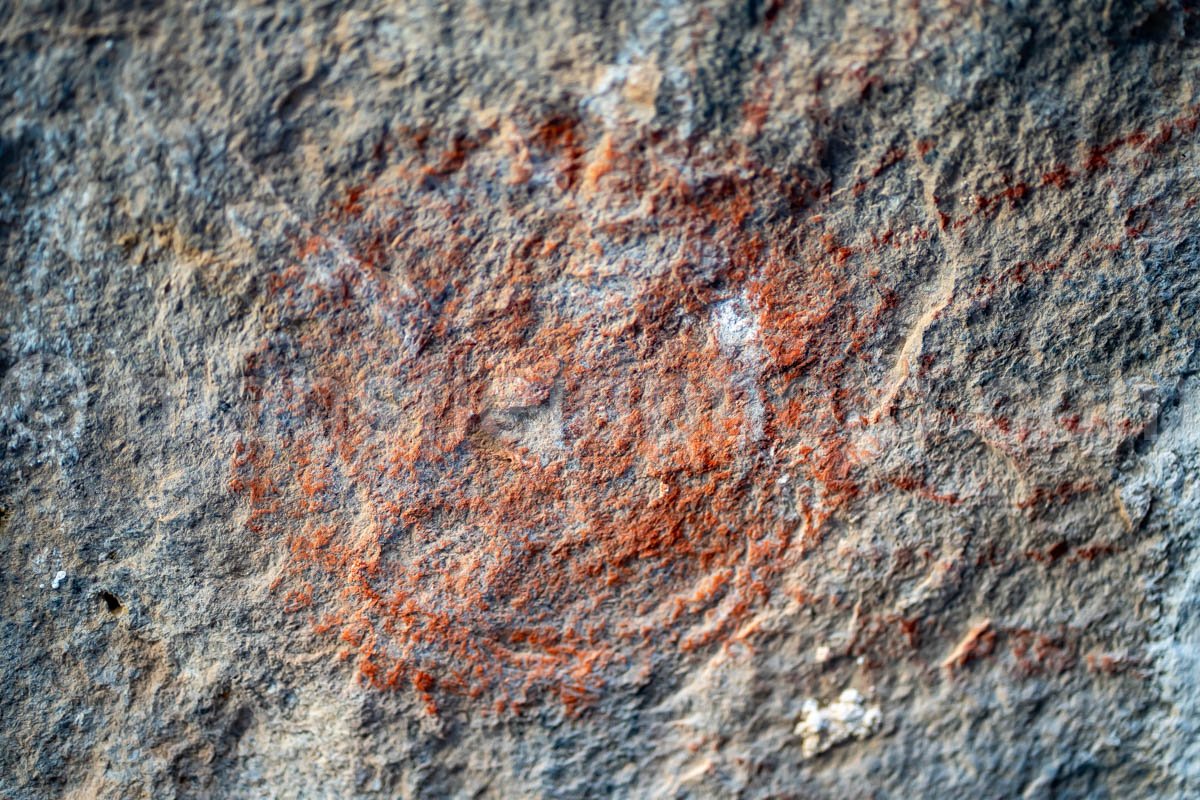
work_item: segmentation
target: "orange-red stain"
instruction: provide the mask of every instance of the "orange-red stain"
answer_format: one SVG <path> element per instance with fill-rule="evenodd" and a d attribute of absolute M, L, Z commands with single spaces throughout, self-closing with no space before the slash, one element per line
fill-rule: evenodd
<path fill-rule="evenodd" d="M 356 186 L 296 244 L 296 260 L 271 275 L 266 290 L 281 324 L 246 361 L 246 388 L 254 422 L 233 456 L 230 489 L 246 498 L 248 529 L 288 543 L 285 607 L 313 614 L 315 629 L 338 635 L 366 681 L 379 687 L 409 685 L 433 714 L 441 696 L 488 697 L 496 710 L 513 711 L 551 694 L 573 714 L 671 654 L 732 641 L 806 550 L 819 542 L 825 522 L 868 489 L 850 447 L 887 371 L 872 343 L 899 321 L 900 277 L 884 275 L 872 262 L 885 248 L 914 247 L 939 233 L 923 226 L 847 244 L 805 205 L 830 202 L 831 186 L 801 188 L 737 148 L 704 158 L 663 139 L 589 142 L 580 121 L 559 115 L 535 127 L 526 144 L 548 181 L 502 188 L 484 157 L 490 136 L 458 137 L 432 156 L 422 135 L 396 186 Z M 942 231 L 1020 205 L 1046 187 L 1065 188 L 1076 173 L 1056 166 L 1035 185 L 1012 180 L 958 221 L 941 214 Z M 1123 146 L 1155 149 L 1196 126 L 1190 117 L 1166 123 L 1154 137 L 1130 136 L 1090 152 L 1082 167 L 1092 171 Z M 980 286 L 971 301 L 1061 267 L 1060 261 L 1019 265 Z M 1092 491 L 1094 485 L 1077 482 L 1037 489 L 1017 505 L 1025 510 Z M 909 475 L 887 481 L 895 488 L 950 507 L 965 500 Z M 730 347 L 713 310 L 723 303 L 737 303 L 745 339 Z M 906 158 L 904 148 L 886 152 L 862 189 Z M 919 620 L 887 619 L 916 648 Z M 1078 417 L 1061 421 L 1068 430 L 1083 432 Z M 1013 422 L 1002 416 L 993 424 L 1007 435 Z M 973 642 L 956 666 L 984 649 Z"/>

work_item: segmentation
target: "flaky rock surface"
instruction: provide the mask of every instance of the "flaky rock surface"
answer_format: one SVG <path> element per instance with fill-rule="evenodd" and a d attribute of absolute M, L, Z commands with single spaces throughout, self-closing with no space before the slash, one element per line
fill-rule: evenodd
<path fill-rule="evenodd" d="M 1200 530 L 1200 210 L 1200 12 L 1192 2 L 662 2 L 650 3 L 87 4 L 0 6 L 0 797 L 1190 797 L 1200 793 L 1197 534 Z"/>

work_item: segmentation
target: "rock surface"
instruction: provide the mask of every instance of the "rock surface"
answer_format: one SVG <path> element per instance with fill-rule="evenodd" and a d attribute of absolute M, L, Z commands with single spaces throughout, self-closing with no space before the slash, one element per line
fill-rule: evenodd
<path fill-rule="evenodd" d="M 556 3 L 361 3 L 279 8 L 251 3 L 0 5 L 0 725 L 0 797 L 1189 797 L 1200 793 L 1200 567 L 1200 354 L 1200 11 L 1192 1 Z"/>

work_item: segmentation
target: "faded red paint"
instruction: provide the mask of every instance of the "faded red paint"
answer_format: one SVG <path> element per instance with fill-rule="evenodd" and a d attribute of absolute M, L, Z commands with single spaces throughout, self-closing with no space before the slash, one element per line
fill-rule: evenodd
<path fill-rule="evenodd" d="M 595 140 L 575 118 L 555 117 L 534 127 L 522 143 L 533 166 L 518 173 L 493 153 L 493 132 L 455 137 L 437 153 L 424 133 L 413 139 L 410 159 L 373 184 L 355 187 L 297 240 L 296 259 L 270 277 L 266 295 L 278 326 L 245 365 L 254 423 L 234 456 L 231 488 L 245 496 L 250 530 L 286 541 L 290 559 L 279 582 L 287 609 L 310 610 L 316 629 L 338 636 L 366 680 L 377 686 L 409 685 L 433 713 L 441 696 L 487 697 L 496 709 L 515 709 L 550 694 L 577 711 L 611 686 L 634 682 L 665 657 L 750 635 L 753 617 L 833 516 L 877 484 L 866 481 L 854 434 L 866 428 L 891 366 L 885 343 L 896 337 L 903 277 L 882 272 L 873 262 L 882 252 L 919 247 L 933 235 L 927 227 L 890 228 L 866 241 L 848 243 L 817 213 L 798 223 L 804 205 L 831 203 L 832 190 L 775 173 L 737 147 L 703 158 L 662 139 Z M 1043 187 L 1065 188 L 1064 168 L 1055 168 L 1036 185 L 1011 181 L 948 227 L 959 228 L 1033 200 Z M 1059 270 L 1056 262 L 1016 265 L 964 300 L 983 303 L 1002 286 Z M 885 478 L 891 488 L 954 507 L 966 499 L 905 473 Z M 1080 482 L 1035 488 L 1017 504 L 1024 510 L 1094 490 Z M 992 650 L 996 635 L 985 627 L 951 663 L 957 667 Z M 1158 147 L 1185 127 L 1175 120 L 1152 140 L 1127 138 L 1103 150 Z M 892 616 L 878 622 L 916 648 L 921 621 Z M 986 424 L 1022 447 L 1034 421 L 1016 425 L 1006 415 Z M 863 189 L 905 158 L 904 148 L 885 153 Z"/>
<path fill-rule="evenodd" d="M 865 402 L 852 388 L 860 371 L 844 343 L 865 340 L 890 310 L 886 302 L 856 307 L 859 279 L 841 269 L 850 251 L 799 237 L 767 239 L 747 223 L 756 212 L 787 201 L 779 179 L 762 169 L 749 181 L 715 169 L 700 183 L 687 183 L 674 167 L 606 145 L 585 186 L 575 178 L 585 166 L 577 125 L 560 117 L 538 127 L 528 144 L 552 165 L 537 209 L 506 209 L 512 225 L 497 224 L 462 138 L 428 164 L 412 163 L 404 174 L 445 183 L 353 189 L 297 248 L 298 260 L 271 279 L 270 298 L 285 326 L 249 360 L 247 386 L 258 416 L 255 434 L 235 457 L 233 488 L 247 495 L 250 529 L 286 538 L 290 550 L 288 608 L 312 606 L 320 628 L 339 634 L 367 681 L 382 686 L 409 683 L 433 711 L 439 691 L 488 696 L 510 708 L 548 691 L 575 709 L 624 672 L 651 667 L 657 652 L 698 648 L 735 634 L 829 514 L 858 492 L 845 451 L 846 415 Z M 588 299 L 606 279 L 591 265 L 657 231 L 668 267 L 620 274 L 628 289 Z M 654 224 L 579 212 L 585 191 L 597 203 L 648 209 Z M 754 339 L 723 344 L 713 308 L 732 302 L 734 319 Z"/>

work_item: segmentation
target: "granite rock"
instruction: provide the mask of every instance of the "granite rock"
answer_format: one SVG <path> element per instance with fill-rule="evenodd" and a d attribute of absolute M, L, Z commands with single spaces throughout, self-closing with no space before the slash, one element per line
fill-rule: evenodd
<path fill-rule="evenodd" d="M 0 798 L 385 797 L 1190 797 L 1198 793 L 1200 363 L 1200 10 L 1191 0 L 546 3 L 271 4 L 229 3 L 0 3 Z"/>

